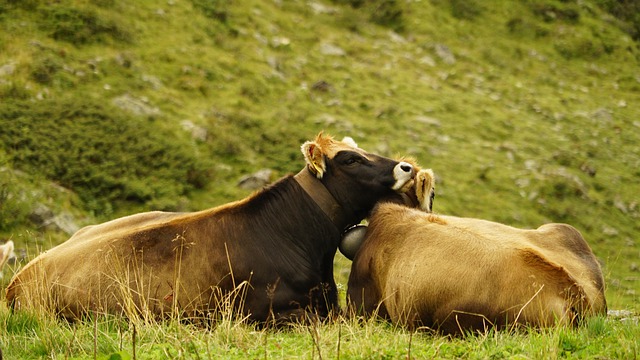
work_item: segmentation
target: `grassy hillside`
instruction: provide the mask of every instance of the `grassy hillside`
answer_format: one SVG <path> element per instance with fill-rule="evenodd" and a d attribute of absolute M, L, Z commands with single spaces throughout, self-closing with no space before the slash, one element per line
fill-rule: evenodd
<path fill-rule="evenodd" d="M 517 1 L 398 0 L 270 1 L 173 0 L 165 1 L 0 1 L 0 237 L 12 239 L 31 256 L 68 238 L 67 233 L 35 227 L 30 215 L 39 204 L 72 217 L 79 226 L 149 209 L 195 210 L 237 199 L 250 193 L 235 186 L 241 176 L 270 167 L 278 177 L 303 167 L 299 145 L 323 129 L 338 137 L 351 135 L 363 148 L 390 156 L 410 154 L 439 175 L 436 212 L 489 219 L 521 227 L 536 227 L 545 222 L 567 222 L 579 228 L 604 264 L 610 307 L 640 310 L 640 206 L 637 195 L 640 191 L 640 79 L 637 28 L 632 15 L 608 1 L 537 0 Z M 339 256 L 335 271 L 344 285 L 349 263 Z"/>

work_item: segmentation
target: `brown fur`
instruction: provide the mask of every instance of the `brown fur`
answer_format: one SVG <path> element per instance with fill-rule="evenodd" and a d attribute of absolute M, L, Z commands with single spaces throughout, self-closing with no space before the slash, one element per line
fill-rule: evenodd
<path fill-rule="evenodd" d="M 469 330 L 484 330 L 494 325 L 501 328 L 522 324 L 538 327 L 572 323 L 584 316 L 606 313 L 603 275 L 597 260 L 587 244 L 577 230 L 567 224 L 546 224 L 535 230 L 524 230 L 497 223 L 477 219 L 448 216 L 438 216 L 397 204 L 383 203 L 376 208 L 369 220 L 369 227 L 362 245 L 354 258 L 348 285 L 348 304 L 357 313 L 376 314 L 390 319 L 395 323 L 413 328 L 426 327 L 450 334 L 461 334 Z"/>
<path fill-rule="evenodd" d="M 286 177 L 246 199 L 199 212 L 189 213 L 148 212 L 129 216 L 81 229 L 66 242 L 42 254 L 28 264 L 15 276 L 7 289 L 7 300 L 14 308 L 52 311 L 68 318 L 75 318 L 89 311 L 149 316 L 159 318 L 171 314 L 192 317 L 218 312 L 226 304 L 233 313 L 256 321 L 305 319 L 307 311 L 324 317 L 337 306 L 337 291 L 333 275 L 333 261 L 342 229 L 359 222 L 371 209 L 377 200 L 392 193 L 392 186 L 401 186 L 413 176 L 413 170 L 404 174 L 407 178 L 397 179 L 399 163 L 364 151 L 320 134 L 315 141 L 307 142 L 301 147 L 307 163 L 299 175 Z M 298 176 L 306 176 L 305 187 L 297 180 Z"/>

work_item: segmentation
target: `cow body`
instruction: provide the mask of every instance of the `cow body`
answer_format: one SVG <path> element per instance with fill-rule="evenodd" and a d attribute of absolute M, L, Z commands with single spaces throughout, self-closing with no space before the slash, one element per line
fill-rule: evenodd
<path fill-rule="evenodd" d="M 483 331 L 493 326 L 501 328 L 518 324 L 536 327 L 543 327 L 561 323 L 571 323 L 585 315 L 606 314 L 603 276 L 598 261 L 581 235 L 575 228 L 565 224 L 546 224 L 534 230 L 524 230 L 493 222 L 477 219 L 435 215 L 397 204 L 382 204 L 373 211 L 365 238 L 354 259 L 348 285 L 348 302 L 355 311 L 366 314 L 376 314 L 411 328 L 426 327 L 448 334 L 459 334 L 475 330 Z"/>
<path fill-rule="evenodd" d="M 359 221 L 370 211 L 378 197 L 387 196 L 411 180 L 414 171 L 411 165 L 369 154 L 351 145 L 319 135 L 314 142 L 305 143 L 302 149 L 308 164 L 299 174 L 287 176 L 246 199 L 195 213 L 176 213 L 154 212 L 138 214 L 81 229 L 66 242 L 42 254 L 25 266 L 13 279 L 7 290 L 7 301 L 15 308 L 42 308 L 73 319 L 89 311 L 160 317 L 177 313 L 186 318 L 223 311 L 230 311 L 255 321 L 300 319 L 309 312 L 325 317 L 338 303 L 332 265 L 342 229 Z"/>

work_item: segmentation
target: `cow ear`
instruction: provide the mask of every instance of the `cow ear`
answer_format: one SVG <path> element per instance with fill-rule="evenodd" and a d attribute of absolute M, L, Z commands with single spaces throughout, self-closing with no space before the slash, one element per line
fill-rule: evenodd
<path fill-rule="evenodd" d="M 418 172 L 415 177 L 415 188 L 416 196 L 420 205 L 420 209 L 426 212 L 432 212 L 432 203 L 433 199 L 431 195 L 434 190 L 435 186 L 435 177 L 432 169 L 423 169 Z"/>
<path fill-rule="evenodd" d="M 318 179 L 322 178 L 326 170 L 325 158 L 322 150 L 320 146 L 315 142 L 307 141 L 301 146 L 301 150 L 303 154 L 308 167 L 312 173 L 314 173 Z"/>

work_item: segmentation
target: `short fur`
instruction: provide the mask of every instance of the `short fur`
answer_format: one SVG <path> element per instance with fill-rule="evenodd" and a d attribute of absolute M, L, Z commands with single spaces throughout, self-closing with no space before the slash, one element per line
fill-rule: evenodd
<path fill-rule="evenodd" d="M 307 142 L 303 148 L 308 164 L 297 176 L 287 176 L 270 186 L 243 200 L 202 211 L 191 213 L 148 212 L 129 216 L 81 229 L 66 242 L 42 254 L 28 264 L 14 277 L 7 290 L 7 302 L 16 309 L 30 308 L 52 311 L 68 318 L 76 318 L 89 311 L 131 314 L 136 313 L 161 318 L 175 312 L 186 318 L 216 312 L 224 301 L 236 292 L 231 305 L 238 315 L 258 322 L 303 320 L 310 314 L 324 316 L 337 307 L 337 291 L 333 275 L 333 262 L 342 230 L 361 221 L 380 197 L 389 196 L 395 183 L 410 181 L 412 171 L 406 174 L 406 179 L 396 179 L 393 174 L 399 162 L 372 154 L 321 134 L 312 142 Z M 310 183 L 331 198 L 340 217 L 329 214 L 313 200 L 313 196 L 296 180 L 298 176 L 307 176 L 314 180 L 317 169 L 323 169 L 323 177 Z M 308 158 L 305 148 L 313 148 L 314 157 Z"/>
<path fill-rule="evenodd" d="M 369 220 L 369 227 L 362 245 L 354 258 L 348 285 L 348 303 L 353 311 L 370 315 L 376 313 L 397 323 L 411 328 L 426 327 L 448 334 L 462 334 L 469 330 L 483 331 L 495 325 L 501 328 L 519 324 L 541 327 L 571 323 L 587 315 L 606 314 L 603 276 L 598 261 L 581 235 L 575 228 L 565 224 L 546 224 L 535 230 L 524 230 L 493 222 L 478 219 L 447 216 L 438 216 L 397 204 L 384 203 L 377 206 Z"/>

